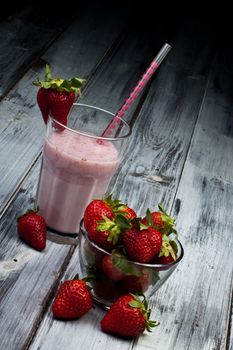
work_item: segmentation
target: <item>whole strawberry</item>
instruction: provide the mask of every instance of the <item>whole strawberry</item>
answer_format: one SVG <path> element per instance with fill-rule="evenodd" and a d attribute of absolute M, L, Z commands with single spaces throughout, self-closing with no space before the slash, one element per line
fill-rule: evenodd
<path fill-rule="evenodd" d="M 127 220 L 130 220 L 136 218 L 137 216 L 136 212 L 130 207 L 126 204 L 121 203 L 118 199 L 118 206 L 117 206 L 114 208 L 113 209 L 115 215 L 120 215 L 124 216 Z"/>
<path fill-rule="evenodd" d="M 168 215 L 161 204 L 158 205 L 159 211 L 150 212 L 148 208 L 146 215 L 147 216 L 142 219 L 143 224 L 152 226 L 157 229 L 163 233 L 168 235 L 168 234 L 172 232 L 176 233 L 175 226 L 174 228 L 175 223 L 175 219 Z"/>
<path fill-rule="evenodd" d="M 37 102 L 41 111 L 45 124 L 47 124 L 49 113 L 54 118 L 64 125 L 67 125 L 67 117 L 70 110 L 76 98 L 76 94 L 80 93 L 80 90 L 85 80 L 79 78 L 75 78 L 68 80 L 61 79 L 57 78 L 56 79 L 52 79 L 49 65 L 47 63 L 45 73 L 45 81 L 38 80 L 33 82 L 33 84 L 40 87 L 37 93 Z"/>
<path fill-rule="evenodd" d="M 62 283 L 59 289 L 52 305 L 52 311 L 55 317 L 62 319 L 72 319 L 81 317 L 85 314 L 92 308 L 93 304 L 93 298 L 89 287 L 84 280 L 80 279 L 74 279 L 72 280 L 67 280 Z"/>
<path fill-rule="evenodd" d="M 112 254 L 110 255 L 105 255 L 102 261 L 102 269 L 105 275 L 106 276 L 111 280 L 115 281 L 122 280 L 126 275 L 125 273 L 114 264 L 114 259 L 117 261 L 115 262 L 119 264 L 119 261 L 124 261 L 123 260 L 121 260 L 121 256 L 116 254 Z"/>
<path fill-rule="evenodd" d="M 113 303 L 120 295 L 122 295 L 116 286 L 116 284 L 109 280 L 97 280 L 92 282 L 92 286 L 94 294 L 95 294 L 98 299 L 103 299 L 109 303 Z"/>
<path fill-rule="evenodd" d="M 172 263 L 177 260 L 177 256 L 178 248 L 175 240 L 171 240 L 170 237 L 164 234 L 162 235 L 163 239 L 162 246 L 160 251 L 158 255 L 152 259 L 151 263 L 161 264 L 165 264 L 164 265 Z"/>
<path fill-rule="evenodd" d="M 111 195 L 110 195 L 102 199 L 93 199 L 88 205 L 85 210 L 84 215 L 84 226 L 87 231 L 89 239 L 102 248 L 109 251 L 116 245 L 120 236 L 122 225 L 124 225 L 126 220 L 124 216 L 119 214 L 120 208 L 125 210 L 125 206 L 117 199 L 113 200 Z M 129 215 L 129 213 L 124 212 L 125 215 Z"/>
<path fill-rule="evenodd" d="M 84 225 L 90 240 L 102 248 L 110 251 L 113 245 L 109 239 L 110 231 L 102 225 L 107 220 L 105 219 L 114 220 L 114 214 L 109 205 L 103 200 L 99 199 L 94 199 L 96 200 L 92 200 L 86 208 L 84 214 Z"/>
<path fill-rule="evenodd" d="M 162 246 L 162 235 L 159 231 L 152 227 L 139 224 L 141 223 L 136 222 L 136 224 L 131 227 L 124 232 L 122 240 L 128 257 L 132 260 L 142 263 L 146 263 L 150 261 L 154 256 L 158 254 Z"/>
<path fill-rule="evenodd" d="M 104 217 L 109 218 L 107 219 L 113 220 L 114 218 L 114 214 L 109 203 L 104 199 L 93 199 L 87 206 L 84 213 L 84 225 L 87 231 L 95 224 L 97 225 L 97 221 L 104 220 Z"/>
<path fill-rule="evenodd" d="M 37 212 L 39 211 L 29 210 L 28 211 L 17 219 L 17 228 L 19 236 L 28 244 L 32 247 L 40 251 L 42 251 L 46 246 L 46 224 L 45 219 Z"/>
<path fill-rule="evenodd" d="M 146 292 L 148 289 L 152 279 L 149 273 L 145 272 L 142 272 L 142 274 L 138 276 L 134 275 L 130 275 L 125 277 L 120 283 L 120 288 L 122 292 L 122 294 L 131 293 L 139 293 Z"/>
<path fill-rule="evenodd" d="M 156 322 L 149 320 L 150 314 L 147 303 L 145 299 L 141 300 L 138 296 L 131 294 L 127 294 L 120 297 L 114 302 L 101 321 L 101 329 L 105 332 L 110 333 L 124 337 L 134 337 L 138 336 L 146 330 L 151 331 L 151 327 L 157 326 Z"/>

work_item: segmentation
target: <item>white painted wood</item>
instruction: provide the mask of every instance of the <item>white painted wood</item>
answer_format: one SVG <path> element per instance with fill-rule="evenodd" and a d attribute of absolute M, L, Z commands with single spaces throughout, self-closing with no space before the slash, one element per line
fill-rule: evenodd
<path fill-rule="evenodd" d="M 202 99 L 206 80 L 202 77 L 191 78 L 180 68 L 175 69 L 165 62 L 152 85 L 138 118 L 134 126 L 134 131 L 127 148 L 121 169 L 112 186 L 114 194 L 118 194 L 122 200 L 126 201 L 141 213 L 149 206 L 157 204 L 160 198 L 165 198 L 170 209 L 175 193 L 183 167 Z M 157 350 L 164 350 L 163 346 L 166 342 L 166 333 L 157 339 L 159 333 L 164 331 L 167 322 L 159 312 L 155 296 L 150 303 L 153 308 L 152 319 L 162 321 L 161 330 L 155 329 L 151 334 L 146 333 L 135 341 L 124 340 L 102 333 L 100 329 L 100 321 L 104 312 L 97 308 L 89 313 L 82 319 L 72 322 L 60 322 L 54 319 L 49 309 L 31 345 L 29 350 L 46 350 L 53 347 L 60 349 L 65 347 L 71 350 L 92 348 L 99 349 L 155 349 L 155 342 L 157 342 Z M 76 272 L 80 272 L 77 253 L 75 252 L 63 279 L 71 278 Z M 171 324 L 175 322 L 174 312 L 166 316 Z M 180 274 L 179 270 L 170 278 L 171 286 L 174 282 L 174 277 Z M 179 61 L 185 59 L 181 53 L 174 53 L 179 56 Z M 92 85 L 100 86 L 102 79 Z M 167 333 L 172 332 L 172 327 L 165 329 Z M 127 46 L 127 40 L 123 45 L 124 51 Z M 106 78 L 102 72 L 101 76 L 104 82 Z M 110 71 L 109 66 L 106 71 L 107 77 Z M 203 65 L 206 57 L 203 53 Z M 121 47 L 119 47 L 119 57 L 121 54 Z M 95 93 L 89 93 L 94 97 Z M 186 122 L 186 128 L 182 127 Z M 177 294 L 173 292 L 175 298 Z"/>
<path fill-rule="evenodd" d="M 21 189 L 22 193 L 20 191 L 19 196 L 22 194 L 28 198 L 33 202 L 35 194 L 35 192 L 31 192 L 29 183 L 33 184 L 34 187 L 36 183 L 38 176 L 38 167 L 37 167 L 27 181 L 30 183 L 26 182 L 25 188 L 27 188 L 29 192 L 25 193 L 24 187 Z M 31 317 L 33 318 L 34 322 L 30 323 L 32 328 L 30 330 L 31 334 L 36 326 L 36 324 L 37 320 L 41 317 L 39 314 L 40 312 L 41 314 L 42 310 L 36 310 L 36 312 L 38 312 L 38 316 L 35 312 Z M 120 82 L 119 80 L 119 87 L 121 82 L 121 84 L 126 84 L 127 82 L 128 76 L 125 76 L 125 81 L 121 80 Z M 18 197 L 17 195 L 16 206 L 16 211 L 18 207 L 19 209 L 18 202 Z M 22 344 L 22 340 L 20 337 L 18 345 L 21 346 Z M 23 300 L 21 300 L 21 304 L 26 303 L 27 298 Z M 5 275 L 6 279 L 4 284 L 7 285 L 8 281 L 7 275 L 6 277 Z M 8 220 L 8 213 L 11 215 L 10 211 L 7 213 L 5 221 L 6 220 Z M 18 285 L 17 286 L 17 290 L 21 288 L 21 284 L 20 284 Z M 30 305 L 26 313 L 27 315 L 27 312 L 31 312 Z M 143 59 L 144 55 L 143 53 L 140 58 Z M 28 81 L 32 81 L 33 80 L 30 76 L 30 80 L 29 78 Z M 50 283 L 55 283 L 53 279 Z M 113 79 L 111 83 L 115 84 Z M 2 329 L 3 333 L 5 330 L 3 327 Z M 131 52 L 129 50 L 129 58 Z M 15 310 L 15 314 L 17 314 L 17 310 Z M 65 255 L 62 255 L 63 260 Z M 27 339 L 24 341 L 26 342 L 29 340 Z M 137 60 L 138 58 L 139 57 L 134 58 Z M 38 132 L 38 129 L 34 132 Z M 24 327 L 21 325 L 20 323 L 20 327 Z M 44 270 L 45 274 L 46 276 L 46 270 L 45 272 Z M 41 119 L 38 120 L 41 122 Z M 28 150 L 24 151 L 26 152 L 27 151 L 28 153 Z M 117 78 L 117 74 L 116 72 L 116 76 Z M 25 90 L 25 94 L 26 96 L 26 92 Z M 36 106 L 33 107 L 36 108 Z M 15 341 L 15 339 L 12 340 Z M 23 272 L 22 275 L 23 277 Z M 32 304 L 31 307 L 33 306 Z M 107 340 L 109 339 L 108 337 Z M 13 346 L 14 342 L 12 345 Z"/>
<path fill-rule="evenodd" d="M 30 349 L 36 349 L 45 350 L 54 348 L 60 350 L 65 348 L 70 349 L 78 349 L 82 350 L 89 349 L 94 349 L 98 350 L 111 348 L 115 350 L 130 350 L 132 346 L 130 341 L 123 340 L 103 333 L 100 328 L 100 322 L 105 313 L 105 311 L 100 308 L 95 306 L 95 308 L 90 310 L 85 316 L 79 319 L 68 322 L 55 319 L 51 311 L 51 307 L 49 308 L 46 316 L 43 321 L 35 338 L 30 347 Z M 66 274 L 64 275 L 64 279 L 72 278 L 76 273 L 81 273 L 79 264 L 78 251 L 76 250 L 68 267 Z"/>
<path fill-rule="evenodd" d="M 69 245 L 60 245 L 47 241 L 45 250 L 39 252 L 28 246 L 20 240 L 17 231 L 17 217 L 33 206 L 36 183 L 28 179 L 21 188 L 16 200 L 7 213 L 1 220 L 0 229 L 1 238 L 0 263 L 0 292 L 1 296 L 0 311 L 0 320 L 1 348 L 12 350 L 23 348 L 27 346 L 40 319 L 40 314 L 44 312 L 47 302 L 53 293 L 53 289 L 56 285 L 63 268 L 67 264 L 66 260 L 72 252 L 73 247 Z M 38 176 L 39 167 L 37 167 L 36 172 Z"/>
<path fill-rule="evenodd" d="M 43 253 L 35 252 L 19 241 L 16 231 L 16 217 L 34 204 L 35 192 L 38 177 L 39 161 L 32 175 L 20 189 L 15 201 L 7 212 L 2 218 L 1 225 L 1 314 L 5 316 L 1 318 L 1 347 L 9 349 L 20 349 L 27 346 L 46 308 L 47 301 L 55 290 L 54 288 L 73 249 L 70 245 L 59 245 L 50 242 Z M 38 155 L 44 138 L 45 129 L 36 101 L 36 88 L 32 86 L 32 82 L 45 69 L 35 67 L 29 71 L 1 103 L 0 107 L 2 117 L 0 123 L 1 137 L 0 158 L 4 166 L 0 168 L 1 174 L 1 199 L 2 209 L 10 198 L 17 184 Z M 69 59 L 69 68 L 75 70 L 78 59 L 83 62 L 80 56 L 88 56 L 87 66 L 83 63 L 78 76 L 89 76 L 98 64 L 121 30 L 122 21 L 117 22 L 110 18 L 104 29 L 108 28 L 107 35 L 103 34 L 103 27 L 98 27 L 92 17 L 93 12 L 88 11 L 81 21 L 77 20 L 69 30 L 67 36 L 61 37 L 60 54 L 65 56 L 70 39 L 74 43 L 82 38 L 82 44 L 73 48 L 72 52 L 77 54 Z M 59 71 L 63 71 L 64 59 L 55 65 Z M 95 27 L 97 37 L 94 42 L 89 32 Z M 53 53 L 50 49 L 49 56 L 52 62 Z M 88 51 L 95 52 L 95 55 L 90 56 Z M 62 48 L 65 40 L 67 44 Z M 85 22 L 85 28 L 81 27 Z M 11 334 L 14 329 L 14 335 Z"/>
<path fill-rule="evenodd" d="M 232 287 L 232 249 L 233 237 L 231 233 L 233 225 L 231 212 L 233 188 L 232 183 L 232 115 L 231 84 L 229 78 L 229 69 L 222 57 L 231 57 L 227 52 L 216 61 L 212 68 L 207 91 L 204 96 L 210 57 L 205 36 L 195 28 L 193 34 L 191 24 L 174 36 L 173 44 L 176 48 L 158 72 L 136 121 L 119 174 L 115 177 L 110 187 L 117 194 L 141 213 L 161 200 L 167 209 L 177 216 L 177 226 L 185 251 L 184 259 L 176 271 L 151 300 L 152 318 L 160 321 L 160 325 L 150 334 L 145 334 L 134 341 L 123 340 L 102 333 L 98 324 L 104 312 L 96 308 L 79 320 L 68 322 L 54 320 L 51 313 L 51 305 L 58 283 L 65 270 L 64 279 L 72 277 L 79 269 L 77 249 L 73 255 L 71 246 L 48 242 L 45 252 L 39 253 L 25 246 L 18 238 L 16 231 L 16 217 L 33 203 L 39 168 L 39 162 L 33 167 L 8 210 L 1 219 L 0 230 L 1 240 L 0 261 L 1 315 L 0 322 L 1 346 L 8 350 L 29 348 L 33 350 L 68 349 L 85 349 L 190 350 L 232 350 L 232 334 L 230 330 Z M 25 121 L 17 122 L 17 118 L 23 118 L 27 110 L 37 111 L 32 94 L 26 99 L 31 80 L 41 69 L 27 73 L 19 84 L 22 88 L 16 87 L 2 105 L 3 116 L 12 111 L 11 119 L 0 119 L 1 143 L 7 149 L 11 143 L 11 153 L 16 152 L 15 159 L 19 156 L 20 144 L 26 145 L 24 129 L 30 130 L 31 142 L 35 141 L 33 134 L 41 130 L 41 119 L 35 116 L 33 127 L 27 116 Z M 127 46 L 130 34 L 117 51 L 112 51 L 113 57 L 105 58 L 103 67 L 93 78 L 93 84 L 83 97 L 88 100 L 102 101 L 110 106 L 115 101 L 110 91 L 119 92 L 116 104 L 120 103 L 128 91 L 127 79 L 116 82 L 119 71 L 112 70 L 112 63 L 116 68 L 121 56 L 133 80 L 140 65 L 135 61 L 135 72 L 128 64 L 131 54 L 137 51 L 134 41 Z M 15 165 L 11 180 L 12 186 L 5 190 L 5 200 L 38 153 L 42 139 L 42 134 L 33 157 L 31 155 L 17 175 Z M 15 108 L 23 96 L 26 100 L 26 110 L 20 113 L 20 107 Z M 11 142 L 14 133 L 19 136 L 17 145 Z M 5 163 L 11 158 L 2 151 Z M 23 159 L 29 154 L 31 148 L 26 148 Z M 47 54 L 52 63 L 52 51 Z M 107 98 L 102 96 L 102 91 L 106 92 Z M 123 81 L 125 89 L 120 90 Z M 61 42 L 65 45 L 64 36 Z M 4 187 L 0 186 L 2 194 Z"/>
<path fill-rule="evenodd" d="M 232 175 L 233 171 L 232 154 L 233 143 L 232 132 L 232 102 L 228 97 L 231 92 L 229 74 L 222 54 L 216 57 L 215 63 L 212 67 L 209 84 L 201 112 L 195 130 L 187 159 L 184 168 L 177 194 L 177 198 L 181 203 L 177 222 L 180 238 L 183 243 L 185 251 L 184 259 L 179 268 L 166 284 L 159 291 L 154 302 L 154 306 L 162 325 L 157 328 L 152 346 L 146 339 L 140 338 L 138 342 L 138 349 L 150 349 L 177 350 L 200 349 L 206 350 L 215 349 L 221 350 L 232 348 L 232 341 L 229 337 L 230 318 L 232 313 L 231 309 L 233 272 L 232 255 L 233 238 L 232 233 L 233 221 L 231 212 L 233 188 Z M 228 61 L 231 56 L 224 51 Z M 218 61 L 222 56 L 221 66 Z"/>

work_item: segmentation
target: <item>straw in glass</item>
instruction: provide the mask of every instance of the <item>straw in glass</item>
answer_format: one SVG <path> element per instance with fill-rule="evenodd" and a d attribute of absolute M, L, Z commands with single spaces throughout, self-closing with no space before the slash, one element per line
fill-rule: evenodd
<path fill-rule="evenodd" d="M 134 102 L 145 87 L 151 78 L 152 76 L 159 66 L 168 53 L 170 51 L 171 47 L 169 44 L 165 43 L 156 56 L 152 61 L 150 65 L 147 69 L 146 71 L 138 82 L 134 89 L 127 99 L 126 99 L 124 103 L 119 109 L 107 127 L 104 131 L 102 135 L 104 137 L 108 137 L 112 135 L 114 129 L 118 126 L 120 122 L 119 118 L 123 118 L 125 114 Z"/>

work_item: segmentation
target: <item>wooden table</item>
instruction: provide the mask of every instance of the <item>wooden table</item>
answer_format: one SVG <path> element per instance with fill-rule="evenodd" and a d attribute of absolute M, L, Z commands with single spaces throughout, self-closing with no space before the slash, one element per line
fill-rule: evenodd
<path fill-rule="evenodd" d="M 233 239 L 233 217 L 232 213 L 233 191 L 233 157 L 232 46 L 225 32 L 211 20 L 207 22 L 199 17 L 174 17 L 170 14 L 169 27 L 159 18 L 148 14 L 148 21 L 140 22 L 140 10 L 132 19 L 131 10 L 119 3 L 117 7 L 80 5 L 78 10 L 64 14 L 60 11 L 46 12 L 41 7 L 23 8 L 0 22 L 0 96 L 0 243 L 0 349 L 6 350 L 37 349 L 44 350 L 105 349 L 208 350 L 233 349 L 232 309 L 233 273 L 232 255 Z M 44 75 L 45 61 L 50 64 L 54 75 L 66 77 L 80 76 L 87 79 L 82 98 L 82 103 L 88 103 L 116 112 L 164 42 L 171 43 L 172 49 L 154 76 L 146 91 L 138 100 L 127 119 L 133 126 L 133 133 L 128 143 L 123 162 L 109 189 L 114 194 L 130 205 L 140 214 L 149 207 L 154 209 L 161 200 L 171 216 L 176 217 L 179 236 L 185 251 L 184 259 L 174 273 L 150 301 L 152 317 L 160 322 L 160 326 L 132 341 L 119 339 L 101 332 L 100 321 L 104 314 L 103 310 L 97 307 L 79 320 L 63 322 L 54 319 L 51 312 L 51 304 L 61 281 L 70 278 L 79 271 L 78 249 L 74 242 L 58 237 L 48 239 L 46 249 L 42 252 L 35 251 L 19 239 L 16 228 L 16 218 L 34 204 L 45 129 L 36 101 L 37 88 L 32 85 L 33 80 Z"/>

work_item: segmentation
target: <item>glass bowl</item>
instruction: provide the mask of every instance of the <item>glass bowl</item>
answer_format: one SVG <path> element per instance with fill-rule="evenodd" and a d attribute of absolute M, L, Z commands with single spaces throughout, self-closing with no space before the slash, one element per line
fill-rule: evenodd
<path fill-rule="evenodd" d="M 175 240 L 178 248 L 177 256 L 177 260 L 171 263 L 165 264 L 144 264 L 128 260 L 122 256 L 110 253 L 101 248 L 91 241 L 89 239 L 82 220 L 80 224 L 79 249 L 80 263 L 82 278 L 89 277 L 89 284 L 92 288 L 93 297 L 96 302 L 105 308 L 109 308 L 116 299 L 123 294 L 132 293 L 143 293 L 148 300 L 162 285 L 166 281 L 176 268 L 183 257 L 184 251 L 182 246 L 179 240 Z"/>

